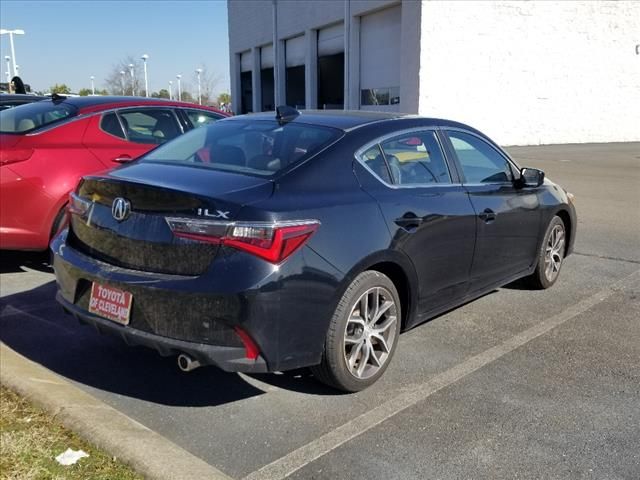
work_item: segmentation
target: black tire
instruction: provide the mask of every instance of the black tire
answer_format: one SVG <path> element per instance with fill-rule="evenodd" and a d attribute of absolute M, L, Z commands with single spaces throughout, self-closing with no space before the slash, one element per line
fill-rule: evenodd
<path fill-rule="evenodd" d="M 558 216 L 554 216 L 548 226 L 542 243 L 538 252 L 536 268 L 533 274 L 526 279 L 529 286 L 533 289 L 546 289 L 550 287 L 557 281 L 564 258 L 566 247 L 566 227 L 562 219 Z M 562 236 L 561 245 L 557 249 L 557 253 L 552 243 L 552 236 L 554 232 L 562 231 Z M 548 266 L 548 256 L 551 247 L 554 259 L 554 263 L 551 275 Z"/>
<path fill-rule="evenodd" d="M 354 392 L 362 390 L 373 384 L 382 376 L 389 364 L 395 351 L 401 326 L 401 305 L 399 296 L 393 282 L 385 275 L 376 271 L 365 271 L 357 276 L 346 290 L 338 304 L 330 323 L 325 341 L 321 364 L 310 368 L 318 380 L 334 388 L 348 392 Z M 382 314 L 376 319 L 380 309 L 365 312 L 362 330 L 359 325 L 358 315 L 362 315 L 362 305 L 369 305 L 370 300 L 378 308 L 382 305 Z M 348 363 L 347 356 L 356 363 L 350 367 Z M 359 336 L 359 341 L 352 340 Z M 393 302 L 390 307 L 387 302 Z M 379 366 L 372 365 L 379 362 Z"/>

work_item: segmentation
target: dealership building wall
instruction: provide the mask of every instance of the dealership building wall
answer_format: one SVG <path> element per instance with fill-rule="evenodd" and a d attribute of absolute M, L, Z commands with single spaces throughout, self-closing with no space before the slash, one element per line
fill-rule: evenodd
<path fill-rule="evenodd" d="M 274 109 L 274 105 L 289 104 L 302 108 L 351 109 L 395 111 L 453 119 L 472 124 L 504 145 L 628 141 L 640 139 L 640 2 L 542 1 L 523 2 L 354 0 L 304 1 L 280 0 L 272 1 L 228 0 L 232 103 L 236 113 Z"/>

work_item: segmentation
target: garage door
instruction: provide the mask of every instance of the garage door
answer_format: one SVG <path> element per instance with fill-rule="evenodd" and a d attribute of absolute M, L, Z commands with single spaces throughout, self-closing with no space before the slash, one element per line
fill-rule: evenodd
<path fill-rule="evenodd" d="M 253 71 L 252 70 L 252 51 L 248 51 L 241 54 L 241 72 Z"/>
<path fill-rule="evenodd" d="M 344 51 L 344 25 L 342 23 L 319 30 L 318 35 L 318 55 L 319 57 L 337 54 Z"/>
<path fill-rule="evenodd" d="M 289 67 L 304 65 L 305 61 L 305 47 L 304 36 L 299 36 L 286 40 L 285 52 L 286 54 L 286 66 Z"/>
<path fill-rule="evenodd" d="M 261 69 L 272 68 L 274 65 L 274 58 L 273 45 L 268 45 L 261 48 Z"/>
<path fill-rule="evenodd" d="M 399 107 L 400 64 L 401 22 L 401 5 L 361 17 L 360 34 L 360 62 L 361 108 L 367 110 L 387 110 L 396 111 Z"/>

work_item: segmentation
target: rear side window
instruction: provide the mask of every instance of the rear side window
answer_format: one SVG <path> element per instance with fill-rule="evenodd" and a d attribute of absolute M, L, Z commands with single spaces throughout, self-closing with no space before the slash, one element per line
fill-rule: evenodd
<path fill-rule="evenodd" d="M 202 128 L 197 128 L 170 143 L 151 152 L 142 161 L 166 162 L 240 172 L 264 176 L 270 176 L 287 167 L 308 158 L 342 137 L 342 132 L 336 129 L 292 122 L 283 124 L 273 121 L 256 121 L 226 120 L 211 124 Z"/>
<path fill-rule="evenodd" d="M 44 100 L 20 106 L 20 108 L 11 108 L 0 111 L 0 133 L 27 133 L 62 121 L 77 115 L 78 109 L 73 105 Z"/>
<path fill-rule="evenodd" d="M 198 127 L 212 123 L 224 117 L 213 112 L 194 110 L 187 110 L 185 111 L 193 127 Z"/>
<path fill-rule="evenodd" d="M 387 141 L 381 144 L 395 184 L 400 185 L 418 185 L 436 183 L 451 183 L 448 167 L 434 131 L 421 131 L 410 133 Z"/>
<path fill-rule="evenodd" d="M 167 109 L 163 109 L 145 108 L 146 109 L 120 111 L 119 113 L 121 120 L 129 141 L 137 143 L 150 144 L 161 144 L 166 142 L 181 135 L 182 131 L 173 112 Z"/>
<path fill-rule="evenodd" d="M 115 113 L 108 113 L 102 117 L 100 127 L 103 131 L 111 135 L 124 139 L 126 138 L 120 122 L 117 117 Z"/>

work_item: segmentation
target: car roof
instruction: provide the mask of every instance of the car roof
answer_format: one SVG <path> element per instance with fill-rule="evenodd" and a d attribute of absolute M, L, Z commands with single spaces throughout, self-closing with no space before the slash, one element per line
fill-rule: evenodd
<path fill-rule="evenodd" d="M 130 96 L 97 96 L 65 97 L 63 94 L 58 96 L 63 103 L 74 106 L 78 109 L 80 114 L 82 114 L 114 108 L 119 108 L 131 106 L 154 106 L 181 107 L 207 110 L 216 112 L 224 115 L 228 115 L 213 107 L 205 106 L 192 103 L 171 100 L 159 98 L 136 97 Z"/>
<path fill-rule="evenodd" d="M 299 110 L 300 114 L 288 122 L 308 124 L 336 128 L 345 131 L 350 131 L 367 125 L 401 121 L 419 121 L 420 126 L 444 126 L 462 128 L 475 131 L 472 127 L 458 122 L 438 118 L 422 117 L 417 115 L 391 112 L 380 112 L 356 110 Z M 254 113 L 232 117 L 225 121 L 244 120 L 276 120 L 276 112 L 266 112 Z"/>
<path fill-rule="evenodd" d="M 10 94 L 2 93 L 0 96 L 0 102 L 9 101 L 21 100 L 32 101 L 36 101 L 41 100 L 49 98 L 45 96 L 41 96 L 30 94 Z"/>

